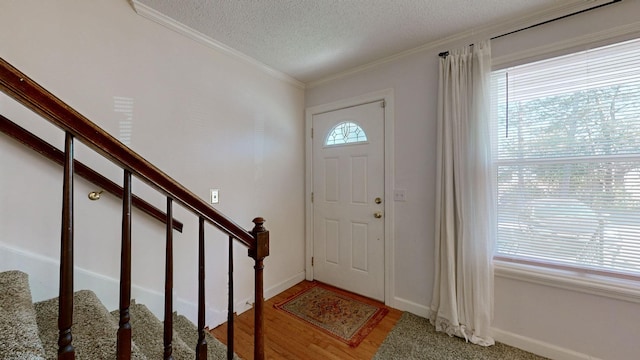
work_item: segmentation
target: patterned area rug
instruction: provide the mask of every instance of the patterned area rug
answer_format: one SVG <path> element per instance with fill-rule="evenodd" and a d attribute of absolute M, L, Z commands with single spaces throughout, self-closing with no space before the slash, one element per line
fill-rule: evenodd
<path fill-rule="evenodd" d="M 316 282 L 310 287 L 282 302 L 274 305 L 276 309 L 282 310 L 304 321 L 353 347 L 357 347 L 362 341 L 384 317 L 388 313 L 388 309 L 364 303 L 353 298 L 346 292 Z"/>

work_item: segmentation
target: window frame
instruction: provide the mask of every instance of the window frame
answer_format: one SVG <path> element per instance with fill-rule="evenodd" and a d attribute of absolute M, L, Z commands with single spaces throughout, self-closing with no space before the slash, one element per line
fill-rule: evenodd
<path fill-rule="evenodd" d="M 611 272 L 604 270 L 587 269 L 579 266 L 563 265 L 530 259 L 510 257 L 497 253 L 497 247 L 493 257 L 495 276 L 506 279 L 512 279 L 566 289 L 633 302 L 640 303 L 640 275 Z M 538 49 L 531 49 L 524 53 L 505 56 L 494 61 L 492 71 L 498 71 L 510 67 L 578 52 L 593 48 L 614 44 L 637 38 L 638 37 L 626 35 L 615 38 L 601 39 L 589 43 L 581 44 L 571 47 L 555 46 Z M 510 161 L 493 160 L 494 172 L 498 170 L 498 164 L 503 165 Z M 549 163 L 556 162 L 561 162 L 565 159 L 559 157 L 547 159 Z M 631 156 L 636 162 L 638 156 Z M 600 157 L 601 161 L 605 161 L 605 157 Z M 496 236 L 498 227 L 496 220 Z M 496 185 L 496 196 L 498 190 Z M 492 117 L 492 121 L 496 118 Z"/>
<path fill-rule="evenodd" d="M 328 132 L 324 135 L 323 147 L 327 148 L 329 147 L 346 146 L 368 144 L 369 142 L 367 137 L 366 132 L 362 126 L 355 121 L 351 120 L 344 120 L 331 127 Z M 348 133 L 346 137 L 343 136 L 346 142 L 339 143 L 335 143 L 335 139 L 333 144 L 328 144 L 329 137 L 336 132 L 339 127 L 343 125 L 348 125 L 352 124 L 356 126 L 356 129 L 361 131 L 364 138 L 363 140 L 359 140 L 348 142 Z"/>

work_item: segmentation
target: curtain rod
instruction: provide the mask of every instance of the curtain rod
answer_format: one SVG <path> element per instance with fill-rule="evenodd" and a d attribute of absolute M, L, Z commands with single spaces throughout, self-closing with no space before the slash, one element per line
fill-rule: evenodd
<path fill-rule="evenodd" d="M 621 0 L 612 0 L 612 1 L 581 10 L 577 11 L 538 23 L 522 28 L 515 30 L 499 35 L 490 38 L 490 40 L 494 40 L 502 37 L 516 33 L 533 28 L 553 22 L 559 20 L 583 13 L 603 7 L 611 5 L 623 1 Z M 449 55 L 449 51 L 445 51 L 438 54 L 441 57 L 445 57 Z"/>

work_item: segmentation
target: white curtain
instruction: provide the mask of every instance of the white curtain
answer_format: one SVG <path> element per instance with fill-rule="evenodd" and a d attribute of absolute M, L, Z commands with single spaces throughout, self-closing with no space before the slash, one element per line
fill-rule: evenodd
<path fill-rule="evenodd" d="M 491 168 L 490 113 L 490 86 L 491 56 L 490 43 L 488 40 L 474 46 L 452 51 L 448 56 L 440 59 L 440 69 L 438 111 L 437 195 L 436 199 L 435 272 L 433 295 L 430 311 L 430 319 L 438 331 L 461 337 L 476 344 L 487 346 L 494 344 L 490 331 L 493 308 L 493 280 L 492 255 L 495 232 L 494 187 Z"/>

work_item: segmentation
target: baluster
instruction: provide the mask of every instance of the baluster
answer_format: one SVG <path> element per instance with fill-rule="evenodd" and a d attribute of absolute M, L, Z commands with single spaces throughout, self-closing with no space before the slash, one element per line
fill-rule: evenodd
<path fill-rule="evenodd" d="M 205 222 L 203 217 L 199 217 L 199 237 L 198 276 L 198 340 L 196 350 L 196 360 L 207 360 L 207 344 L 205 336 L 205 310 L 206 312 L 205 303 L 205 235 L 204 230 Z"/>
<path fill-rule="evenodd" d="M 173 230 L 172 199 L 167 197 L 167 208 L 166 213 L 167 217 L 166 226 L 166 254 L 165 277 L 165 297 L 164 320 L 164 360 L 173 360 L 172 351 L 172 332 L 173 316 L 172 312 L 173 276 Z"/>
<path fill-rule="evenodd" d="M 130 312 L 131 286 L 131 215 L 132 203 L 131 180 L 131 174 L 128 170 L 124 170 L 123 195 L 122 231 L 120 285 L 120 291 L 119 312 L 120 316 L 117 337 L 117 359 L 122 360 L 129 360 L 131 357 L 131 335 Z"/>
<path fill-rule="evenodd" d="M 63 193 L 62 216 L 60 269 L 59 299 L 58 322 L 59 335 L 58 340 L 58 359 L 70 360 L 75 359 L 75 350 L 72 344 L 72 334 L 71 329 L 73 321 L 73 269 L 74 265 L 73 252 L 74 229 L 73 228 L 73 160 L 74 154 L 73 135 L 67 132 L 65 139 L 65 155 L 63 181 Z"/>
<path fill-rule="evenodd" d="M 269 233 L 263 225 L 265 220 L 259 217 L 253 220 L 255 225 L 252 231 L 252 234 L 256 240 L 255 249 L 249 249 L 248 253 L 255 261 L 254 270 L 255 268 L 255 295 L 254 318 L 254 360 L 264 360 L 264 317 L 263 313 L 264 309 L 263 284 L 263 273 L 264 265 L 263 261 L 265 257 L 269 255 Z"/>
<path fill-rule="evenodd" d="M 229 281 L 228 308 L 227 337 L 227 359 L 232 360 L 234 352 L 234 294 L 233 271 L 233 242 L 234 238 L 231 236 L 229 236 L 229 246 L 228 273 Z"/>

